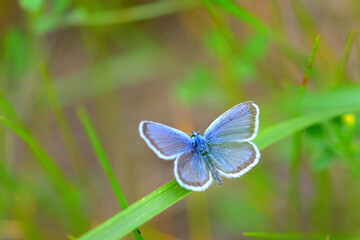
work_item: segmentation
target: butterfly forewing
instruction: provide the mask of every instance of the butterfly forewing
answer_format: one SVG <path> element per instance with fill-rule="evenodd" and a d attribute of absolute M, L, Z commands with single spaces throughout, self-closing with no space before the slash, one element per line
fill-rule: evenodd
<path fill-rule="evenodd" d="M 210 146 L 210 154 L 215 163 L 217 169 L 223 176 L 230 177 L 239 177 L 248 171 L 254 166 L 258 163 L 260 157 L 260 153 L 256 145 L 250 142 L 227 142 L 222 144 L 214 145 Z"/>
<path fill-rule="evenodd" d="M 204 136 L 209 144 L 218 144 L 230 141 L 249 141 L 253 139 L 256 135 L 258 130 L 259 120 L 258 118 L 259 114 L 259 110 L 257 105 L 250 101 L 248 101 L 237 105 L 227 111 L 215 120 L 207 129 L 204 134 Z"/>
<path fill-rule="evenodd" d="M 175 162 L 175 166 L 174 170 L 175 176 L 179 184 L 183 187 L 190 190 L 197 191 L 202 191 L 206 189 L 210 186 L 212 182 L 212 178 L 210 174 L 209 170 L 201 154 L 196 153 L 192 151 L 190 151 L 180 155 Z"/>
<path fill-rule="evenodd" d="M 191 151 L 192 147 L 190 137 L 184 133 L 176 129 L 166 126 L 162 124 L 149 121 L 142 121 L 140 124 L 139 129 L 141 137 L 143 138 L 148 145 L 159 157 L 167 160 L 172 159 L 185 152 Z"/>

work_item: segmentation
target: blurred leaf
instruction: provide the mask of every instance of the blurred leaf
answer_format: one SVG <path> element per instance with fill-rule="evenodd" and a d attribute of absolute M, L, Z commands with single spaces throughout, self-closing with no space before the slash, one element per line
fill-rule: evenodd
<path fill-rule="evenodd" d="M 184 197 L 191 192 L 183 188 L 174 180 L 171 181 L 129 207 L 125 210 L 115 215 L 81 237 L 79 239 L 83 240 L 112 239 L 117 239 L 123 237 L 137 227 L 141 225 Z M 353 111 L 360 110 L 360 103 L 354 103 L 355 106 L 345 109 L 336 109 L 319 112 L 306 115 L 277 124 L 265 130 L 259 132 L 258 136 L 255 138 L 254 143 L 258 145 L 259 149 L 262 149 L 298 131 L 317 123 L 342 114 Z"/>
<path fill-rule="evenodd" d="M 213 30 L 204 35 L 203 41 L 207 51 L 211 54 L 216 57 L 222 57 L 227 55 L 234 54 L 234 53 L 233 49 L 229 46 L 220 32 L 216 30 Z"/>
<path fill-rule="evenodd" d="M 43 3 L 43 0 L 19 0 L 19 5 L 25 10 L 32 12 L 38 11 L 41 7 Z"/>
<path fill-rule="evenodd" d="M 34 32 L 40 34 L 44 34 L 53 30 L 57 29 L 59 25 L 60 19 L 61 21 L 60 17 L 55 15 L 50 14 L 48 15 L 41 15 L 34 19 L 32 27 Z"/>
<path fill-rule="evenodd" d="M 58 13 L 56 14 L 62 13 L 70 6 L 71 0 L 54 0 L 53 3 L 53 9 L 54 13 Z"/>
<path fill-rule="evenodd" d="M 239 80 L 246 81 L 251 80 L 257 77 L 258 70 L 256 70 L 258 61 L 267 54 L 268 50 L 268 39 L 262 34 L 253 34 L 247 38 L 244 44 L 242 45 L 239 58 L 235 61 L 238 79 Z"/>
<path fill-rule="evenodd" d="M 54 0 L 51 6 L 45 14 L 38 15 L 34 18 L 31 26 L 34 32 L 40 34 L 44 34 L 51 31 L 56 30 L 61 24 L 64 20 L 64 12 L 69 8 L 70 4 L 70 0 Z M 71 9 L 69 16 L 79 16 L 79 9 L 83 8 L 79 7 L 72 10 Z"/>
<path fill-rule="evenodd" d="M 181 102 L 187 104 L 191 104 L 201 102 L 207 102 L 213 104 L 218 104 L 222 102 L 224 98 L 221 91 L 219 89 L 212 74 L 209 69 L 202 67 L 193 67 L 187 74 L 184 79 L 177 81 L 173 88 L 176 98 Z"/>
<path fill-rule="evenodd" d="M 215 219 L 219 227 L 231 230 L 231 232 L 242 233 L 243 229 L 252 229 L 255 225 L 257 229 L 262 229 L 267 226 L 268 222 L 264 212 L 261 209 L 254 207 L 254 203 L 249 201 L 244 200 L 240 194 L 236 195 L 233 193 L 226 193 L 213 196 L 215 203 L 211 206 L 216 215 Z M 245 216 L 247 217 L 240 217 Z"/>
<path fill-rule="evenodd" d="M 254 61 L 257 60 L 262 57 L 267 53 L 269 43 L 268 45 L 268 39 L 265 35 L 261 34 L 254 34 L 250 36 L 249 36 L 247 40 L 245 42 L 242 48 L 242 52 L 244 57 L 250 61 Z"/>
<path fill-rule="evenodd" d="M 19 81 L 24 72 L 29 61 L 29 48 L 27 40 L 27 36 L 20 29 L 13 27 L 6 33 L 5 38 L 3 44 L 5 58 L 8 66 L 10 79 L 7 81 Z"/>
<path fill-rule="evenodd" d="M 267 54 L 268 46 L 268 38 L 262 34 L 253 34 L 248 37 L 243 44 L 239 43 L 238 51 L 234 51 L 232 46 L 228 44 L 226 40 L 219 31 L 212 31 L 204 36 L 204 43 L 208 52 L 218 59 L 224 63 L 222 64 L 227 64 L 227 68 L 234 71 L 237 82 L 243 82 L 248 81 L 254 79 L 257 75 L 256 66 L 259 60 Z"/>
<path fill-rule="evenodd" d="M 254 63 L 246 60 L 244 59 L 239 59 L 239 58 L 235 60 L 234 63 L 236 70 L 237 80 L 240 82 L 245 82 L 250 80 L 256 77 L 257 76 L 257 72 Z"/>
<path fill-rule="evenodd" d="M 65 18 L 63 22 L 64 23 L 63 27 L 72 25 L 81 26 L 91 26 L 102 25 L 117 24 L 137 21 L 155 18 L 183 11 L 191 10 L 196 8 L 200 5 L 197 1 L 191 0 L 175 1 L 177 0 L 161 0 L 136 6 L 123 9 L 105 11 L 101 12 L 91 13 L 84 15 L 80 18 Z"/>
<path fill-rule="evenodd" d="M 325 150 L 321 152 L 318 156 L 314 156 L 310 158 L 313 159 L 313 160 L 311 164 L 312 169 L 316 171 L 322 171 L 328 168 L 333 161 L 333 155 L 329 150 L 325 149 Z"/>

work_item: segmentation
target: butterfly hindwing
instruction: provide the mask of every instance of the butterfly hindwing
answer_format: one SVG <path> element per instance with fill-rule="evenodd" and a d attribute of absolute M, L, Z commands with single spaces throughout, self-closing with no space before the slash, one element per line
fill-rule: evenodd
<path fill-rule="evenodd" d="M 250 142 L 227 142 L 222 144 L 214 145 L 210 146 L 210 156 L 214 161 L 217 169 L 220 173 L 222 175 L 229 178 L 234 178 L 239 177 L 248 171 L 254 166 L 258 163 L 260 157 L 260 153 L 256 145 Z"/>
<path fill-rule="evenodd" d="M 167 126 L 162 124 L 149 121 L 142 121 L 139 126 L 140 135 L 145 141 L 152 150 L 161 158 L 167 160 L 175 159 L 179 155 L 192 149 L 191 141 L 190 137 L 181 131 Z"/>
<path fill-rule="evenodd" d="M 196 191 L 203 191 L 209 187 L 212 182 L 212 178 L 209 170 L 201 154 L 196 153 L 192 151 L 190 151 L 180 155 L 175 161 L 174 173 L 177 180 L 180 185 L 185 188 L 189 190 Z"/>
<path fill-rule="evenodd" d="M 257 105 L 250 101 L 246 101 L 248 102 L 241 103 L 235 106 L 224 113 L 211 123 L 209 127 L 205 130 L 204 136 L 209 144 L 217 144 L 230 141 L 251 141 L 256 135 L 258 130 L 259 120 L 259 109 Z"/>

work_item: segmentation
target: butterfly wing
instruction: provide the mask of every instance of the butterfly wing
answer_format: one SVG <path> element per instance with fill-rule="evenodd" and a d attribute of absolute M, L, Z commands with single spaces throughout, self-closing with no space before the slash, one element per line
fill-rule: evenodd
<path fill-rule="evenodd" d="M 139 126 L 140 135 L 145 141 L 148 145 L 157 155 L 159 157 L 166 160 L 170 160 L 175 158 L 179 155 L 185 152 L 191 151 L 192 147 L 190 137 L 181 131 L 178 130 L 159 123 L 148 121 L 142 121 Z"/>
<path fill-rule="evenodd" d="M 215 165 L 220 174 L 226 177 L 230 178 L 234 178 L 239 177 L 248 171 L 254 166 L 258 163 L 260 157 L 260 153 L 256 145 L 250 142 L 227 142 L 222 144 L 214 145 L 210 145 L 209 149 L 211 157 L 214 159 Z"/>
<path fill-rule="evenodd" d="M 213 122 L 210 125 L 205 131 L 204 136 L 209 144 L 218 144 L 230 141 L 251 141 L 256 135 L 258 130 L 259 120 L 259 109 L 257 105 L 251 101 L 247 101 L 239 104 L 230 109 L 220 116 Z"/>
<path fill-rule="evenodd" d="M 211 184 L 213 180 L 211 176 L 210 171 L 207 166 L 201 154 L 191 151 L 184 153 L 177 157 L 175 161 L 174 173 L 178 183 L 184 188 L 194 191 L 203 191 L 208 188 Z"/>

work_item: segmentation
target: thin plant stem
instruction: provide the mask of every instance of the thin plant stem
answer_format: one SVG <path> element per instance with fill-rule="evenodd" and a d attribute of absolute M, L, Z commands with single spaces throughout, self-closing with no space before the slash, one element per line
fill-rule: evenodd
<path fill-rule="evenodd" d="M 119 204 L 122 209 L 123 210 L 127 208 L 128 204 L 122 191 L 117 181 L 114 173 L 104 150 L 96 133 L 92 123 L 86 110 L 85 107 L 79 107 L 77 111 L 78 116 L 83 127 L 85 131 L 93 149 L 96 155 L 100 165 L 104 171 L 106 175 L 114 193 Z M 140 231 L 137 229 L 132 231 L 136 239 L 140 240 L 142 237 Z"/>

